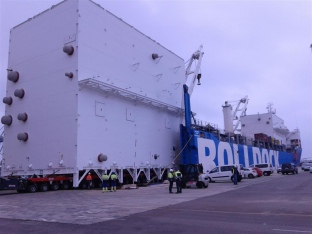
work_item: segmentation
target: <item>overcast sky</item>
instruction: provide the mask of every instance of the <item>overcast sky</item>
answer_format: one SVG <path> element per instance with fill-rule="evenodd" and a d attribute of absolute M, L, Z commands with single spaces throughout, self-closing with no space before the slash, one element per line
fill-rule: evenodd
<path fill-rule="evenodd" d="M 267 0 L 259 1 L 207 1 L 186 0 L 182 1 L 162 0 L 134 0 L 130 1 L 116 0 L 93 0 L 104 8 L 175 53 L 187 61 L 202 43 L 205 52 L 202 63 L 201 70 L 202 75 L 201 86 L 196 86 L 191 98 L 192 110 L 197 113 L 197 118 L 216 124 L 223 129 L 223 121 L 222 106 L 224 102 L 238 100 L 247 95 L 249 99 L 247 114 L 267 113 L 267 104 L 272 102 L 278 116 L 284 120 L 286 126 L 291 130 L 298 128 L 301 132 L 303 151 L 302 158 L 312 157 L 312 52 L 310 46 L 312 42 L 312 1 L 271 1 Z M 60 0 L 0 0 L 0 94 L 1 100 L 5 95 L 5 89 L 7 77 L 8 48 L 9 44 L 9 29 L 60 2 Z M 0 102 L 0 116 L 4 116 L 4 104 Z"/>

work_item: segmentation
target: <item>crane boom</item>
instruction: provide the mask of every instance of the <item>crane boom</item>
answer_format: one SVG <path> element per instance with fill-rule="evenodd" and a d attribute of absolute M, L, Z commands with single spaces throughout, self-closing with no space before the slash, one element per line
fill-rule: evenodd
<path fill-rule="evenodd" d="M 200 70 L 201 63 L 204 52 L 202 52 L 203 48 L 202 44 L 197 51 L 193 53 L 190 59 L 186 68 L 185 77 L 185 83 L 188 87 L 188 91 L 189 95 L 191 95 L 193 91 L 195 84 L 196 79 L 198 79 L 198 84 L 200 84 L 199 80 L 200 80 L 201 77 Z M 198 60 L 197 64 L 195 66 L 194 70 L 190 70 L 192 69 L 193 62 L 197 62 L 195 61 Z"/>

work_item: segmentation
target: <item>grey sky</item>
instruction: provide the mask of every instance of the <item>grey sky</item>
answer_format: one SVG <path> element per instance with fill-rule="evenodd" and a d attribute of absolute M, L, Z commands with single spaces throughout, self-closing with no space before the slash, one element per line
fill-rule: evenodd
<path fill-rule="evenodd" d="M 98 4 L 151 38 L 155 40 L 187 61 L 193 52 L 202 44 L 205 52 L 201 68 L 202 78 L 202 85 L 195 88 L 191 98 L 193 112 L 197 112 L 197 118 L 216 124 L 223 128 L 222 104 L 226 101 L 237 100 L 248 94 L 249 100 L 247 114 L 267 113 L 266 107 L 269 102 L 273 103 L 279 117 L 283 119 L 287 127 L 291 130 L 298 127 L 301 132 L 303 151 L 302 158 L 312 157 L 312 146 L 311 142 L 312 134 L 312 52 L 309 47 L 312 42 L 312 1 L 203 1 L 186 0 L 182 1 L 151 1 L 93 0 Z M 60 2 L 60 0 L 0 0 L 0 27 L 1 31 L 0 42 L 0 93 L 1 101 L 5 94 L 6 76 L 9 36 L 9 29 Z M 4 103 L 0 107 L 0 115 L 4 116 Z"/>

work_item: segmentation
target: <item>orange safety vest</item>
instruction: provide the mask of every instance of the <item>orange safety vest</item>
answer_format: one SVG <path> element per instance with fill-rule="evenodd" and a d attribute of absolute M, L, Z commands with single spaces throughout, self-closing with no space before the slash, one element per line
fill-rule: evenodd
<path fill-rule="evenodd" d="M 92 177 L 89 173 L 86 178 L 86 180 L 92 180 Z"/>

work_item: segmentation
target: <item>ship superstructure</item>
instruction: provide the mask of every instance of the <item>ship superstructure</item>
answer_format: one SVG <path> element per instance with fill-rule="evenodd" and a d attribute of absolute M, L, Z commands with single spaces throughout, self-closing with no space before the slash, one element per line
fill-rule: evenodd
<path fill-rule="evenodd" d="M 249 139 L 256 141 L 263 142 L 267 143 L 268 148 L 273 145 L 277 145 L 280 146 L 281 150 L 287 151 L 291 152 L 293 150 L 297 147 L 301 147 L 300 135 L 300 131 L 297 129 L 291 131 L 284 125 L 284 120 L 277 116 L 275 111 L 269 109 L 268 113 L 250 115 L 246 115 L 241 118 L 241 123 L 242 127 L 241 130 L 241 134 Z"/>

